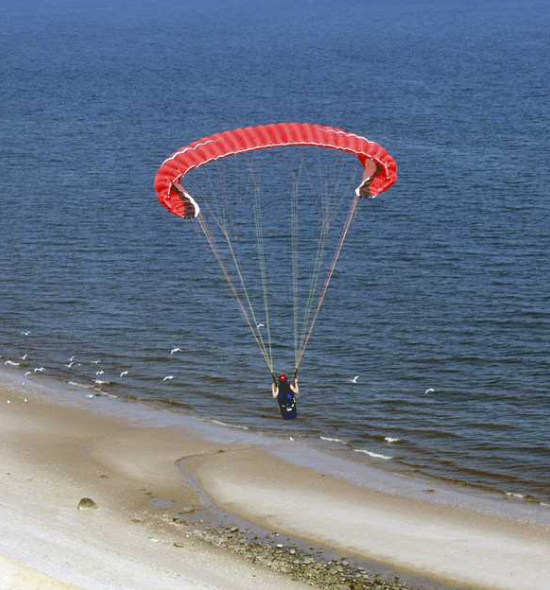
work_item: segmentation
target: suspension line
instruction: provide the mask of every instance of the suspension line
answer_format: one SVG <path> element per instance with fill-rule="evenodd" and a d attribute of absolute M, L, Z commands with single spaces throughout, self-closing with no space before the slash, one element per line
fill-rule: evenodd
<path fill-rule="evenodd" d="M 342 250 L 343 246 L 356 213 L 359 202 L 362 197 L 354 196 L 353 200 L 344 225 L 331 265 L 330 264 L 323 288 L 319 297 L 317 304 L 308 332 L 300 351 L 296 368 L 298 370 L 303 360 L 313 332 L 318 316 L 322 306 L 336 266 Z"/>
<path fill-rule="evenodd" d="M 197 217 L 202 230 L 220 267 L 228 285 L 232 293 L 236 300 L 242 315 L 254 338 L 262 354 L 270 373 L 273 373 L 273 363 L 268 353 L 257 323 L 250 299 L 248 295 L 242 274 L 238 265 L 236 266 L 241 282 L 242 289 L 250 310 L 247 310 L 240 292 L 235 283 L 219 249 L 216 239 L 202 213 Z M 233 258 L 235 262 L 234 251 Z M 231 244 L 229 239 L 228 245 Z M 232 245 L 229 249 L 232 250 Z"/>

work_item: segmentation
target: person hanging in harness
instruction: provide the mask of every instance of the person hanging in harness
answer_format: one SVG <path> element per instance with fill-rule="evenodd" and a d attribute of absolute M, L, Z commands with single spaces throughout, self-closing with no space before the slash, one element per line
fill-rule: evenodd
<path fill-rule="evenodd" d="M 296 398 L 295 396 L 299 394 L 299 388 L 297 374 L 295 372 L 293 382 L 289 382 L 288 378 L 286 374 L 282 374 L 277 378 L 272 374 L 273 381 L 272 386 L 272 392 L 273 398 L 277 399 L 279 406 L 282 418 L 286 420 L 295 419 L 297 416 L 297 409 Z"/>

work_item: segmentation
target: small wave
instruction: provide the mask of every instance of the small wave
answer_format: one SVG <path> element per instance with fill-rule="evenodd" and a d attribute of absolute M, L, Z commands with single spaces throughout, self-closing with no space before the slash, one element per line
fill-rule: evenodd
<path fill-rule="evenodd" d="M 331 442 L 333 442 L 346 445 L 347 443 L 341 439 L 328 437 L 324 436 L 320 436 L 319 438 L 324 441 Z"/>
<path fill-rule="evenodd" d="M 226 423 L 222 421 L 214 419 L 210 419 L 211 422 L 222 426 L 227 427 L 244 430 L 249 430 L 249 427 L 242 425 L 237 425 Z"/>
<path fill-rule="evenodd" d="M 525 495 L 524 494 L 509 492 L 505 492 L 505 494 L 506 496 L 518 499 L 525 499 Z"/>
<path fill-rule="evenodd" d="M 390 443 L 390 444 L 393 443 L 399 442 L 403 439 L 399 438 L 396 438 L 388 436 L 384 438 L 385 442 Z"/>
<path fill-rule="evenodd" d="M 364 449 L 354 449 L 354 453 L 355 452 L 366 454 L 370 456 L 371 457 L 385 460 L 389 460 L 393 459 L 393 457 L 377 453 L 372 452 Z"/>
<path fill-rule="evenodd" d="M 91 389 L 91 386 L 89 385 L 76 382 L 72 381 L 68 381 L 68 385 L 69 385 L 85 389 Z"/>

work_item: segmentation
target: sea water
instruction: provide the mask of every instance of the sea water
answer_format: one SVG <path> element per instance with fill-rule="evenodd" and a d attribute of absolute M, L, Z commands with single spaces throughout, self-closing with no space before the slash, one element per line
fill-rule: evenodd
<path fill-rule="evenodd" d="M 550 298 L 549 291 L 550 207 L 547 187 L 550 164 L 547 49 L 550 14 L 542 1 L 393 2 L 386 5 L 362 0 L 271 1 L 231 0 L 96 3 L 25 0 L 0 7 L 0 353 L 7 369 L 41 377 L 40 366 L 51 376 L 101 388 L 115 394 L 170 403 L 186 411 L 222 422 L 294 437 L 307 437 L 375 462 L 550 502 Z M 301 373 L 300 420 L 282 423 L 270 395 L 270 376 L 197 228 L 169 216 L 157 203 L 152 184 L 159 164 L 173 151 L 191 141 L 222 130 L 274 121 L 320 122 L 351 130 L 383 144 L 399 162 L 399 181 L 392 190 L 361 210 L 340 260 Z M 291 333 L 280 341 L 280 371 L 292 372 Z"/>

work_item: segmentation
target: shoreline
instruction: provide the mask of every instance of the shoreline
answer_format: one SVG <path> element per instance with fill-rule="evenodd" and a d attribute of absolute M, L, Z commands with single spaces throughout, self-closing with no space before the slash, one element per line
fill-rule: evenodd
<path fill-rule="evenodd" d="M 2 451 L 4 463 L 11 461 L 13 472 L 27 471 L 27 479 L 38 479 L 42 490 L 54 471 L 63 482 L 71 481 L 71 503 L 62 507 L 75 519 L 109 513 L 109 529 L 139 531 L 149 547 L 170 547 L 195 555 L 207 547 L 222 547 L 221 556 L 243 568 L 258 568 L 268 578 L 286 573 L 282 587 L 290 587 L 291 578 L 316 571 L 318 587 L 333 588 L 339 579 L 344 585 L 353 572 L 355 588 L 372 588 L 377 563 L 387 579 L 393 572 L 420 587 L 461 587 L 534 590 L 547 587 L 550 580 L 550 512 L 539 507 L 453 490 L 427 488 L 427 480 L 396 475 L 358 464 L 358 481 L 347 481 L 338 475 L 342 460 L 338 455 L 328 460 L 321 450 L 304 448 L 292 442 L 196 420 L 194 426 L 177 413 L 95 395 L 58 390 L 54 399 L 50 388 L 30 382 L 23 386 L 19 377 L 13 375 L 0 387 L 4 418 Z M 10 530 L 0 544 L 0 554 L 48 575 L 52 555 L 40 563 L 6 543 Z M 99 508 L 90 514 L 77 512 L 77 488 L 85 498 L 97 495 Z M 17 494 L 10 499 L 21 512 L 18 524 L 32 533 L 41 528 L 32 516 L 27 523 Z M 44 501 L 42 508 L 61 507 L 55 494 Z M 274 531 L 286 538 L 283 548 L 276 538 L 267 539 Z M 7 487 L 0 497 L 0 512 L 5 512 Z M 266 570 L 266 564 L 275 564 L 279 574 Z M 57 449 L 55 462 L 45 449 Z M 200 580 L 212 574 L 201 570 L 197 575 Z M 26 455 L 17 450 L 18 444 L 28 448 Z M 69 577 L 57 576 L 64 583 L 74 583 Z M 5 483 L 14 484 L 12 476 L 3 476 Z M 30 493 L 21 481 L 19 493 Z M 338 559 L 349 562 L 349 567 L 338 564 Z M 28 442 L 29 432 L 39 439 Z M 76 545 L 84 540 L 75 533 Z M 189 484 L 191 476 L 199 487 Z M 257 532 L 265 531 L 263 542 Z M 120 523 L 122 513 L 128 521 Z M 168 570 L 175 566 L 169 559 Z"/>
<path fill-rule="evenodd" d="M 374 465 L 377 469 L 432 481 L 439 485 L 470 490 L 473 494 L 495 495 L 519 503 L 532 504 L 550 508 L 550 497 L 546 491 L 538 493 L 528 485 L 503 484 L 495 481 L 489 482 L 484 476 L 494 477 L 490 472 L 481 475 L 481 479 L 472 481 L 460 471 L 442 473 L 432 469 L 429 463 L 410 462 L 407 456 L 407 435 L 400 433 L 395 436 L 376 436 L 369 441 L 368 448 L 358 446 L 338 432 L 336 433 L 298 429 L 292 433 L 297 440 L 305 441 L 330 453 L 346 453 L 351 461 L 355 460 Z M 227 427 L 266 435 L 275 438 L 284 437 L 285 430 L 271 425 L 281 422 L 277 411 L 270 415 L 262 414 L 256 417 L 261 423 L 234 423 L 231 417 L 213 418 L 196 411 L 193 407 L 177 399 L 149 398 L 126 391 L 121 391 L 119 381 L 85 380 L 84 372 L 77 376 L 58 367 L 50 369 L 44 374 L 31 374 L 27 380 L 32 383 L 42 382 L 47 379 L 57 387 L 69 388 L 108 397 L 115 397 L 122 400 L 135 402 L 162 409 L 168 409 L 183 416 Z M 9 355 L 0 354 L 0 358 L 8 367 L 0 366 L 0 381 L 3 375 L 16 379 L 19 374 L 25 379 L 31 367 L 27 360 L 12 362 Z M 96 368 L 95 361 L 91 365 Z M 82 362 L 89 365 L 90 361 Z"/>
<path fill-rule="evenodd" d="M 338 456 L 345 453 L 349 464 L 357 462 L 371 466 L 379 471 L 432 483 L 436 487 L 466 491 L 471 494 L 493 498 L 497 497 L 521 505 L 534 505 L 550 509 L 550 498 L 535 496 L 532 490 L 518 489 L 511 485 L 509 489 L 485 483 L 468 481 L 455 474 L 444 475 L 431 473 L 427 467 L 409 463 L 398 456 L 393 456 L 392 449 L 397 450 L 401 439 L 390 439 L 382 449 L 371 450 L 357 447 L 348 441 L 328 433 L 311 433 L 291 432 L 295 440 L 319 450 L 326 455 Z M 11 382 L 26 381 L 25 385 L 30 384 L 40 387 L 45 383 L 44 390 L 61 388 L 72 393 L 86 391 L 89 396 L 115 398 L 123 402 L 137 403 L 159 411 L 167 410 L 187 419 L 221 426 L 225 428 L 246 431 L 260 436 L 264 435 L 279 440 L 284 440 L 286 435 L 285 431 L 269 429 L 268 424 L 256 425 L 248 425 L 231 422 L 231 418 L 213 418 L 197 413 L 187 404 L 169 399 L 148 398 L 126 393 L 114 393 L 118 389 L 111 390 L 110 385 L 117 385 L 108 381 L 105 389 L 101 383 L 72 381 L 68 375 L 57 372 L 27 376 L 29 366 L 24 362 L 9 368 L 0 365 L 0 382 L 6 379 Z M 262 416 L 279 422 L 278 412 L 271 416 Z M 0 360 L 8 359 L 5 355 L 0 354 Z M 346 479 L 350 474 L 343 474 Z"/>
<path fill-rule="evenodd" d="M 21 391 L 11 385 L 0 386 L 0 451 L 2 491 L 0 495 L 0 587 L 12 590 L 31 590 L 38 587 L 54 590 L 125 590 L 129 588 L 140 590 L 211 590 L 215 589 L 252 590 L 259 584 L 271 590 L 286 587 L 297 590 L 305 590 L 308 586 L 214 548 L 175 523 L 167 514 L 164 502 L 169 502 L 172 512 L 199 511 L 201 507 L 195 493 L 185 485 L 175 467 L 175 462 L 183 454 L 214 449 L 218 446 L 163 427 L 147 425 L 138 419 L 123 419 L 61 404 L 36 390 Z"/>
<path fill-rule="evenodd" d="M 411 470 L 408 466 L 397 461 L 382 460 L 376 453 L 365 453 L 340 439 L 326 436 L 303 436 L 259 429 L 190 413 L 179 404 L 167 400 L 151 399 L 109 393 L 94 385 L 62 380 L 55 376 L 48 375 L 33 379 L 25 378 L 20 370 L 10 370 L 0 367 L 0 385 L 4 382 L 34 388 L 68 405 L 82 408 L 87 406 L 81 396 L 96 400 L 92 408 L 97 411 L 109 413 L 112 408 L 108 402 L 116 404 L 121 417 L 137 418 L 158 423 L 152 416 L 162 416 L 161 422 L 167 426 L 183 425 L 192 432 L 210 440 L 225 441 L 228 433 L 238 441 L 262 447 L 269 446 L 271 453 L 299 466 L 317 469 L 355 484 L 418 499 L 425 498 L 426 490 L 442 492 L 430 498 L 430 502 L 465 505 L 473 510 L 483 513 L 500 515 L 520 521 L 529 520 L 541 521 L 545 524 L 550 524 L 550 504 L 528 495 L 504 491 L 455 479 L 435 476 L 416 468 Z M 300 448 L 300 452 L 296 454 L 286 452 L 287 441 Z"/>

